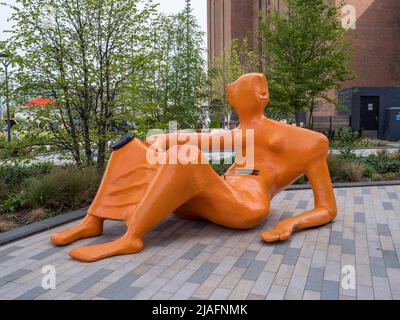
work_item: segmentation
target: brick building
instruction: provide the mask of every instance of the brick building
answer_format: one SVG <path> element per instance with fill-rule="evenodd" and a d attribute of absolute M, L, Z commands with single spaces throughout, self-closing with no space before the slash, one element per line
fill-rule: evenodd
<path fill-rule="evenodd" d="M 362 129 L 376 134 L 381 138 L 385 137 L 385 124 L 388 118 L 388 111 L 400 106 L 400 0 L 348 0 L 346 4 L 352 6 L 349 10 L 343 13 L 343 19 L 351 19 L 352 9 L 354 7 L 355 19 L 354 29 L 350 29 L 349 36 L 354 44 L 354 51 L 350 66 L 354 70 L 355 79 L 344 84 L 343 89 L 338 92 L 332 92 L 332 95 L 343 97 L 344 110 L 339 112 L 331 105 L 321 105 L 315 115 L 326 116 L 341 114 L 351 115 L 351 124 L 354 129 Z M 279 0 L 208 0 L 208 37 L 209 59 L 221 53 L 222 49 L 229 46 L 232 39 L 240 39 L 247 37 L 251 46 L 258 51 L 261 47 L 257 34 L 259 22 L 262 14 L 267 14 L 274 7 L 282 11 L 285 1 Z M 395 117 L 400 120 L 400 115 Z"/>

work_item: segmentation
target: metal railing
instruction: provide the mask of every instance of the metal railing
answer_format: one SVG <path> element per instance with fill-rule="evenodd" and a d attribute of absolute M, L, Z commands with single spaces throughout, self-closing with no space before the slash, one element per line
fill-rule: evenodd
<path fill-rule="evenodd" d="M 343 116 L 313 116 L 312 119 L 312 129 L 316 131 L 331 134 L 338 130 L 339 129 L 345 127 L 349 127 L 351 124 L 351 117 L 347 115 Z"/>

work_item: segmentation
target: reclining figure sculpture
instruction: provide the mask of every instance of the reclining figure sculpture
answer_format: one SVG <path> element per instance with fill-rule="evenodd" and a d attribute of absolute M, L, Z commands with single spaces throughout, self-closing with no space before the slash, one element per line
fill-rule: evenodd
<path fill-rule="evenodd" d="M 175 144 L 170 143 L 173 134 L 159 135 L 146 142 L 133 138 L 123 142 L 113 152 L 96 196 L 85 217 L 80 224 L 70 229 L 52 235 L 51 240 L 55 245 L 64 246 L 81 239 L 99 236 L 103 233 L 103 223 L 105 219 L 125 221 L 127 225 L 127 231 L 122 237 L 107 243 L 74 248 L 69 254 L 73 258 L 81 261 L 90 262 L 117 255 L 136 253 L 143 249 L 143 238 L 153 228 L 173 213 L 186 219 L 204 219 L 229 228 L 238 229 L 248 229 L 257 226 L 268 216 L 271 199 L 289 185 L 303 175 L 307 177 L 313 189 L 315 208 L 282 221 L 270 230 L 262 232 L 260 236 L 266 242 L 271 242 L 288 239 L 294 231 L 318 226 L 326 224 L 335 218 L 337 210 L 335 197 L 326 160 L 329 146 L 326 137 L 316 132 L 267 119 L 264 115 L 264 110 L 269 101 L 268 82 L 263 74 L 245 74 L 227 87 L 228 102 L 234 108 L 240 119 L 240 130 L 253 129 L 254 136 L 254 172 L 246 174 L 237 174 L 241 167 L 236 161 L 223 176 L 218 175 L 208 162 L 201 164 L 187 164 L 177 163 L 149 164 L 146 154 L 150 149 L 150 143 L 156 140 L 164 142 L 166 147 L 162 154 L 166 158 L 170 157 L 168 151 L 175 151 L 179 153 L 184 146 L 179 142 Z M 199 159 L 204 160 L 201 144 L 206 140 L 213 141 L 220 140 L 222 146 L 227 138 L 233 140 L 238 131 L 233 130 L 212 134 L 198 133 L 186 134 L 189 139 L 196 135 L 201 135 L 198 144 L 192 146 L 198 150 Z"/>

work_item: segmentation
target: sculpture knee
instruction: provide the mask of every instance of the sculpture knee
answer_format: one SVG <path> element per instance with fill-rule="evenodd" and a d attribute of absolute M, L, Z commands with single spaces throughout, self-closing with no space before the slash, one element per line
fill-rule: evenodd
<path fill-rule="evenodd" d="M 337 210 L 336 205 L 334 202 L 333 204 L 326 206 L 327 214 L 330 220 L 331 220 L 335 219 L 337 215 Z"/>

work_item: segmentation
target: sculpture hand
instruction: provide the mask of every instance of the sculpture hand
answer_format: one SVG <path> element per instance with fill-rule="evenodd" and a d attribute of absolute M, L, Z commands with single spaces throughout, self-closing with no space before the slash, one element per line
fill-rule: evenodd
<path fill-rule="evenodd" d="M 292 219 L 288 219 L 278 223 L 275 227 L 260 234 L 261 238 L 266 242 L 272 242 L 284 240 L 287 240 L 291 235 L 295 229 L 295 223 Z"/>

